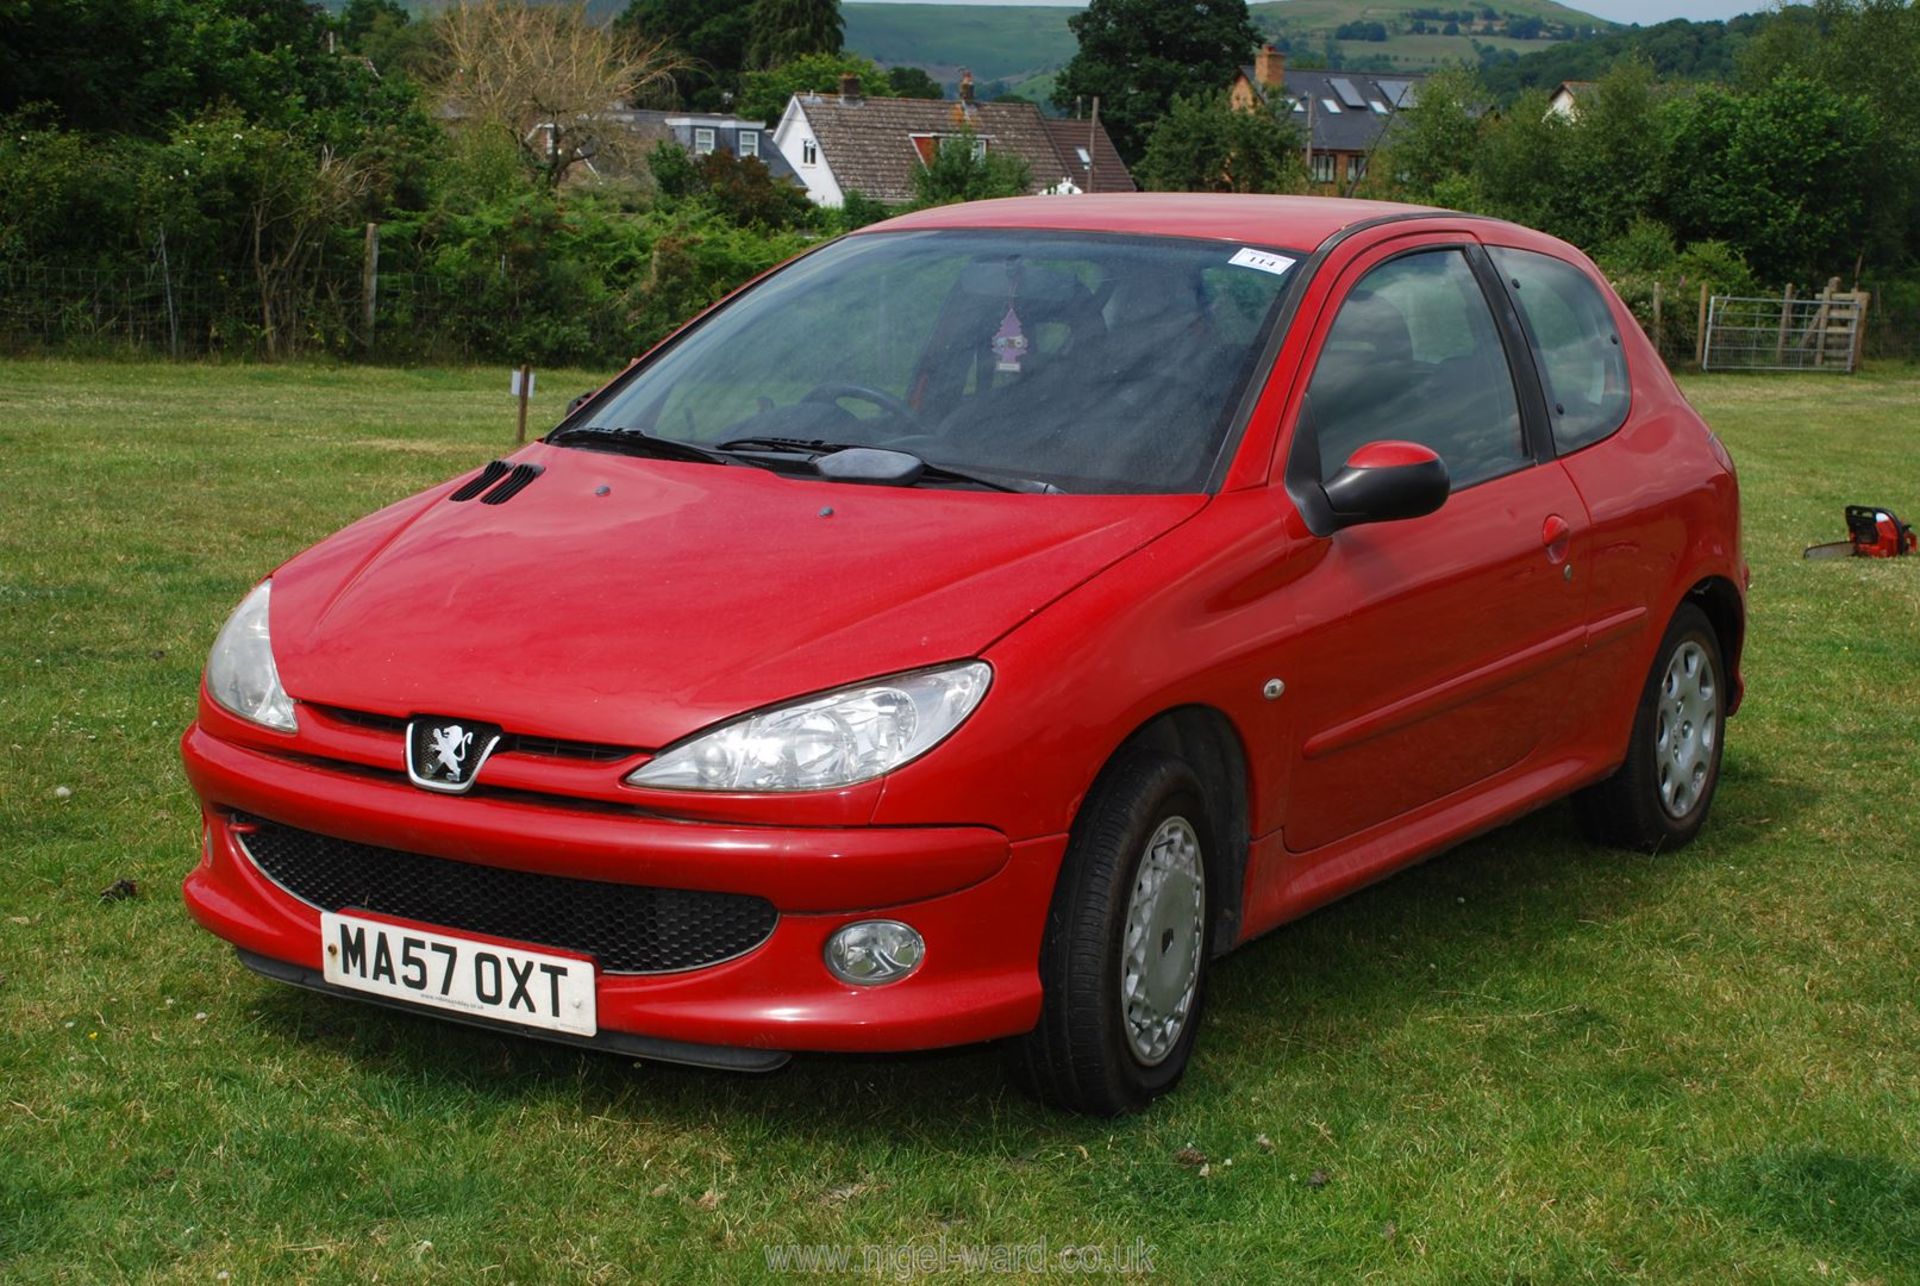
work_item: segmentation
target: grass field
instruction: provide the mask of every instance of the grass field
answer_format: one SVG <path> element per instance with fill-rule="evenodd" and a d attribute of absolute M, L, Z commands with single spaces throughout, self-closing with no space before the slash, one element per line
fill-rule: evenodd
<path fill-rule="evenodd" d="M 1051 1115 L 1004 1088 L 990 1050 L 883 1059 L 808 1058 L 765 1080 L 668 1069 L 482 1034 L 281 988 L 252 976 L 184 914 L 177 883 L 195 859 L 196 819 L 174 752 L 207 643 L 248 584 L 282 558 L 369 509 L 484 460 L 512 436 L 505 371 L 460 372 L 0 362 L 0 1104 L 0 1279 L 736 1281 L 768 1275 L 770 1246 L 939 1247 L 1143 1246 L 1168 1281 L 1920 1281 L 1920 561 L 1803 563 L 1801 545 L 1840 536 L 1840 506 L 1866 500 L 1920 511 L 1920 376 L 1906 369 L 1848 377 L 1695 377 L 1685 387 L 1741 461 L 1754 577 L 1747 707 L 1733 724 L 1715 817 L 1694 847 L 1649 859 L 1582 844 L 1564 806 L 1550 808 L 1266 938 L 1222 963 L 1196 1064 L 1182 1090 L 1141 1117 L 1106 1123 Z M 546 374 L 535 416 L 543 424 L 589 376 Z M 99 900 L 122 877 L 139 882 L 132 900 Z"/>

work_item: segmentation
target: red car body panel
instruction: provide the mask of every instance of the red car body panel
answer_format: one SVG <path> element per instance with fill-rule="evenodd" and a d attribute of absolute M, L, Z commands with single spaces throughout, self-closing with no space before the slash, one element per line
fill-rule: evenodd
<path fill-rule="evenodd" d="M 1690 594 L 1732 595 L 1734 693 L 1745 582 L 1733 469 L 1618 299 L 1603 289 L 1627 353 L 1633 400 L 1625 425 L 1599 443 L 1456 492 L 1430 516 L 1315 535 L 1281 481 L 1305 386 L 1343 295 L 1366 268 L 1410 246 L 1476 243 L 1538 251 L 1599 273 L 1564 243 L 1505 223 L 1358 201 L 1156 195 L 982 202 L 921 212 L 873 229 L 1020 228 L 1152 233 L 1313 250 L 1284 334 L 1210 496 L 1042 496 L 831 485 L 740 468 L 623 458 L 534 444 L 513 456 L 547 470 L 507 507 L 443 504 L 453 482 L 364 519 L 275 572 L 271 627 L 282 680 L 300 706 L 300 731 L 282 735 L 230 715 L 205 696 L 182 750 L 206 817 L 208 846 L 185 891 L 200 922 L 254 955 L 318 969 L 318 912 L 271 885 L 234 844 L 235 818 L 261 817 L 360 843 L 551 874 L 764 896 L 782 913 L 766 943 L 738 959 L 681 974 L 601 977 L 602 1027 L 676 1042 L 785 1050 L 893 1050 L 961 1043 L 1024 1032 L 1039 1012 L 1038 952 L 1055 880 L 1079 806 L 1112 753 L 1145 728 L 1191 718 L 1219 730 L 1245 844 L 1229 854 L 1241 895 L 1226 947 L 1612 772 L 1623 759 L 1640 689 L 1667 621 Z M 974 714 L 934 750 L 877 780 L 839 791 L 753 795 L 635 789 L 622 779 L 668 743 L 750 710 L 876 676 L 976 656 L 993 666 L 992 687 Z M 440 797 L 407 784 L 396 730 L 349 713 L 399 718 L 418 713 L 471 715 L 528 735 L 615 746 L 617 758 L 583 762 L 503 750 L 484 769 L 488 793 Z M 879 911 L 926 936 L 926 964 L 905 981 L 867 989 L 836 982 L 821 963 L 827 933 Z"/>

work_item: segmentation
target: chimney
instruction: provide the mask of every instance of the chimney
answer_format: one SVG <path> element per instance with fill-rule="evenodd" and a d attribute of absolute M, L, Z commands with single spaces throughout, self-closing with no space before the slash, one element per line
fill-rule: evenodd
<path fill-rule="evenodd" d="M 844 72 L 839 78 L 839 94 L 842 105 L 849 106 L 857 106 L 863 101 L 859 75 Z"/>
<path fill-rule="evenodd" d="M 974 80 L 969 70 L 962 67 L 958 87 L 958 98 L 961 103 L 970 106 L 974 103 Z"/>
<path fill-rule="evenodd" d="M 1269 43 L 1264 45 L 1256 54 L 1254 65 L 1255 79 L 1261 87 L 1268 89 L 1284 88 L 1286 64 L 1286 56 Z"/>

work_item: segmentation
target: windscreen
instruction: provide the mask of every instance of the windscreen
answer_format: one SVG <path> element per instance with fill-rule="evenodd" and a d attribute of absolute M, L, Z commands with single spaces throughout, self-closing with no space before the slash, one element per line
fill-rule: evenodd
<path fill-rule="evenodd" d="M 1046 483 L 1069 492 L 1136 493 L 1202 491 L 1238 402 L 1259 361 L 1296 256 L 1286 252 L 1191 239 L 1005 231 L 941 231 L 856 234 L 807 256 L 727 304 L 591 407 L 582 422 L 715 447 L 768 437 L 910 451 L 931 465 Z"/>

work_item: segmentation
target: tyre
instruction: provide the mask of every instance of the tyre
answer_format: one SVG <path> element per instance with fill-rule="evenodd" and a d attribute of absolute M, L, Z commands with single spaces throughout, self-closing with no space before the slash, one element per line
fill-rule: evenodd
<path fill-rule="evenodd" d="M 1693 839 L 1706 819 L 1719 778 L 1724 739 L 1727 695 L 1722 648 L 1708 617 L 1689 602 L 1677 610 L 1659 647 L 1640 699 L 1626 759 L 1613 776 L 1576 794 L 1574 803 L 1580 823 L 1589 836 L 1599 842 L 1648 851 L 1681 846 Z"/>
<path fill-rule="evenodd" d="M 1101 775 L 1077 819 L 1053 898 L 1041 952 L 1042 1012 L 1035 1030 L 1009 1044 L 1014 1078 L 1040 1100 L 1074 1111 L 1110 1116 L 1136 1110 L 1177 1084 L 1189 1061 L 1204 1006 L 1210 917 L 1207 861 L 1214 850 L 1203 793 L 1194 772 L 1184 761 L 1158 752 L 1124 751 Z"/>

